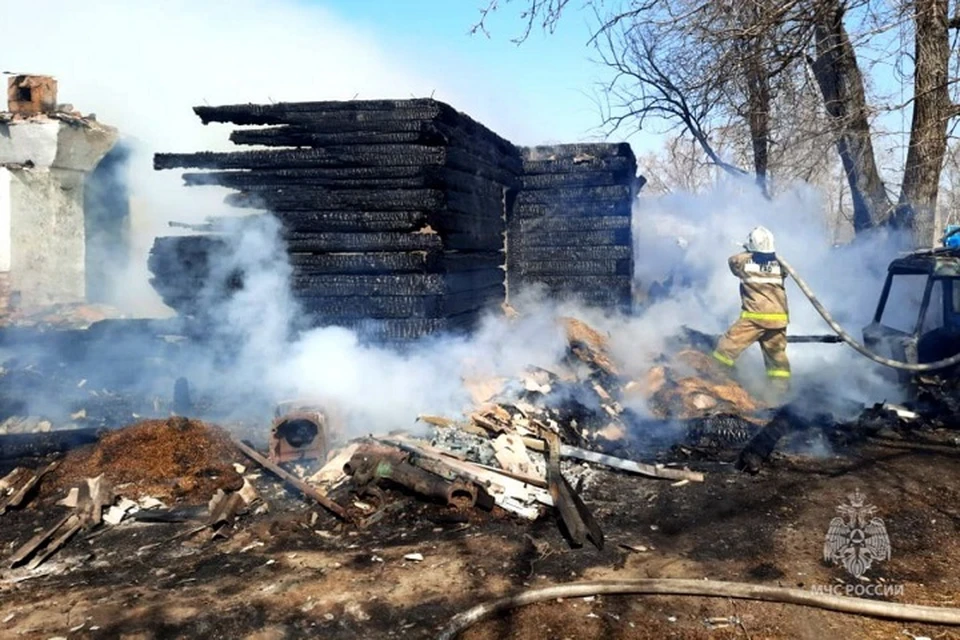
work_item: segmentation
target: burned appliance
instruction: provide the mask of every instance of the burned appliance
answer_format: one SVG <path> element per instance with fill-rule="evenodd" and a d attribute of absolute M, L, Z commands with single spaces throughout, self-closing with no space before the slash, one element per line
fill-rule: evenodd
<path fill-rule="evenodd" d="M 269 447 L 269 459 L 276 463 L 292 461 L 325 460 L 328 451 L 329 437 L 327 420 L 323 412 L 315 407 L 298 405 L 291 403 L 283 403 L 277 407 L 274 420 L 271 429 Z"/>

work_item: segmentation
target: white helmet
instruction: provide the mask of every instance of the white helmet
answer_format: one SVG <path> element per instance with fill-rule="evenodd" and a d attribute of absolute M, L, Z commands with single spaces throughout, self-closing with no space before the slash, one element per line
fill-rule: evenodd
<path fill-rule="evenodd" d="M 764 227 L 760 226 L 752 230 L 748 237 L 747 243 L 744 245 L 747 251 L 758 253 L 775 253 L 774 237 L 772 233 Z"/>

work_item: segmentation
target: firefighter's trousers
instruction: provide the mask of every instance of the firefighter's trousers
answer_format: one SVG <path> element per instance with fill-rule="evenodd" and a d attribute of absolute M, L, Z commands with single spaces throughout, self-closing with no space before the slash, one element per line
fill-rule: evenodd
<path fill-rule="evenodd" d="M 789 361 L 786 354 L 787 344 L 786 327 L 769 328 L 765 323 L 748 318 L 740 317 L 720 339 L 713 354 L 714 358 L 731 368 L 742 352 L 755 342 L 759 342 L 763 355 L 768 377 L 778 386 L 783 387 L 788 385 L 791 374 Z"/>

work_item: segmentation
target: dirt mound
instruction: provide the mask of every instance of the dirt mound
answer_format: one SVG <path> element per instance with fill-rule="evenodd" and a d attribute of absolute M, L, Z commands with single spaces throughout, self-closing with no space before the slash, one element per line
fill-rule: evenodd
<path fill-rule="evenodd" d="M 114 485 L 118 494 L 134 499 L 147 496 L 191 504 L 204 504 L 217 489 L 238 490 L 244 482 L 232 465 L 242 458 L 226 432 L 218 427 L 180 417 L 164 420 L 148 420 L 105 434 L 97 444 L 70 452 L 58 468 L 44 484 L 45 491 L 60 496 L 62 491 L 79 483 L 84 478 L 104 474 Z"/>

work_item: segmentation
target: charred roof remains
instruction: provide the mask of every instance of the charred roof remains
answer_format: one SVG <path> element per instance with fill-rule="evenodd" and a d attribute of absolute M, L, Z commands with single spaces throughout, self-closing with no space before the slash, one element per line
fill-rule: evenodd
<path fill-rule="evenodd" d="M 184 174 L 186 185 L 219 185 L 238 190 L 226 199 L 233 206 L 270 210 L 282 223 L 293 269 L 292 287 L 312 325 L 334 324 L 356 328 L 370 337 L 392 341 L 416 338 L 440 330 L 471 329 L 482 311 L 505 300 L 504 248 L 515 249 L 507 264 L 511 290 L 539 281 L 555 293 L 576 294 L 587 302 L 609 307 L 629 305 L 632 264 L 629 215 L 635 190 L 636 163 L 628 145 L 570 145 L 522 150 L 449 105 L 430 99 L 240 105 L 194 109 L 204 122 L 225 122 L 263 127 L 233 131 L 230 139 L 237 144 L 287 148 L 224 153 L 156 154 L 157 169 L 192 168 L 215 171 Z M 210 277 L 208 252 L 224 250 L 222 236 L 158 237 L 151 259 L 154 285 L 168 305 L 187 315 L 202 313 L 199 293 Z"/>

